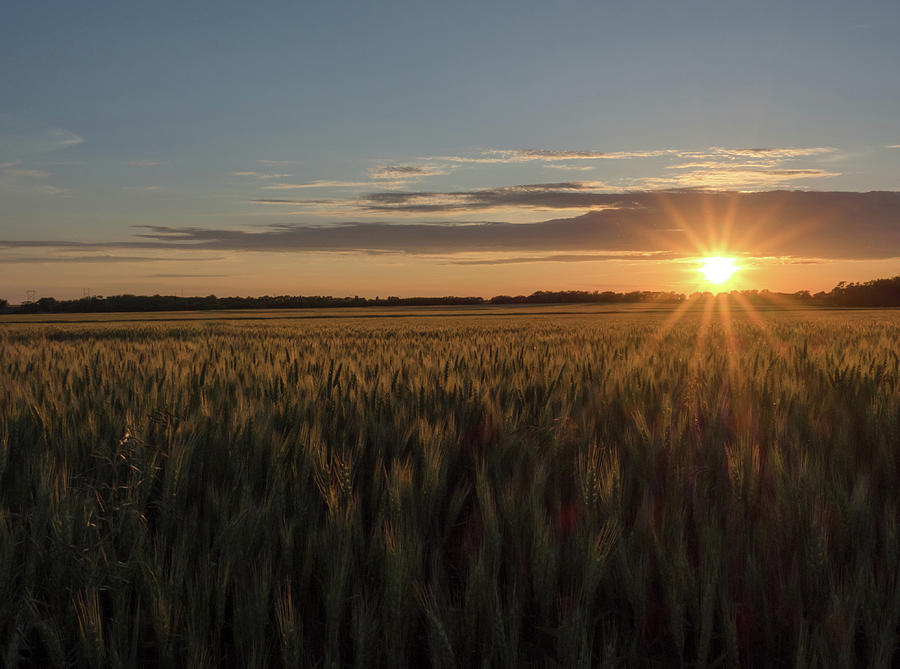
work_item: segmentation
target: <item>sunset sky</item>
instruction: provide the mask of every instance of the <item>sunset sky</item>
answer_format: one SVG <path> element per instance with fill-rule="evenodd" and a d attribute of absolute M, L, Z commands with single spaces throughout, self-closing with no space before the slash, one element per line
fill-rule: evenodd
<path fill-rule="evenodd" d="M 127 293 L 205 295 L 321 294 L 375 296 L 527 294 L 535 290 L 707 290 L 697 259 L 709 255 L 734 257 L 739 268 L 728 288 L 828 291 L 836 282 L 900 275 L 900 2 L 508 2 L 231 3 L 5 2 L 0 26 L 0 297 L 20 303 L 28 290 L 59 298 Z"/>

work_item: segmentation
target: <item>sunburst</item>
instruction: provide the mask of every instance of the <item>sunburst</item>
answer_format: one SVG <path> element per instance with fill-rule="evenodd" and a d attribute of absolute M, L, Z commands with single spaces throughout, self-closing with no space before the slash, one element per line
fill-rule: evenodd
<path fill-rule="evenodd" d="M 739 268 L 735 263 L 735 259 L 727 257 L 714 256 L 705 258 L 701 262 L 701 267 L 697 270 L 702 273 L 708 282 L 718 285 L 721 285 L 727 282 Z"/>

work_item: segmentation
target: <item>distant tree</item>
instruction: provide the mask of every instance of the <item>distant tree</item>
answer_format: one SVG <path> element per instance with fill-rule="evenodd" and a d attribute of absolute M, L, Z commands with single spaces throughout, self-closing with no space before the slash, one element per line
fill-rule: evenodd
<path fill-rule="evenodd" d="M 42 297 L 36 302 L 37 311 L 42 312 L 53 312 L 57 311 L 58 302 L 55 298 L 51 297 Z"/>
<path fill-rule="evenodd" d="M 8 305 L 8 301 L 6 299 L 0 298 L 0 310 L 5 309 L 6 309 Z"/>

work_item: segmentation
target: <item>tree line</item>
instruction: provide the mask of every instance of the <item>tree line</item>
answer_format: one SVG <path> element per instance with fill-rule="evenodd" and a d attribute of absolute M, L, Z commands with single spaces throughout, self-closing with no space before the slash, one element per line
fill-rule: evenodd
<path fill-rule="evenodd" d="M 635 291 L 621 293 L 610 291 L 537 291 L 528 295 L 499 295 L 491 298 L 447 296 L 443 297 L 399 297 L 395 296 L 370 298 L 360 297 L 304 296 L 220 297 L 214 295 L 189 297 L 157 295 L 145 296 L 137 295 L 95 296 L 66 300 L 45 297 L 18 305 L 9 305 L 7 300 L 0 299 L 0 310 L 9 313 L 79 313 L 181 311 L 231 309 L 328 308 L 345 307 L 430 306 L 462 306 L 485 305 L 590 303 L 599 304 L 620 304 L 637 303 L 676 304 L 689 299 L 736 298 L 754 304 L 788 304 L 843 307 L 900 307 L 900 276 L 858 283 L 841 282 L 830 291 L 812 294 L 808 291 L 785 293 L 752 290 L 736 291 L 714 295 L 710 293 L 694 293 L 689 296 L 677 292 Z"/>

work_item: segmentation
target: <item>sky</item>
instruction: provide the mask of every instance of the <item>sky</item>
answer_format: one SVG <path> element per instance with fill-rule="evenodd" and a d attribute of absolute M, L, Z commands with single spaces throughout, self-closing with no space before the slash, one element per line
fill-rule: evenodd
<path fill-rule="evenodd" d="M 785 291 L 830 289 L 840 281 L 861 281 L 900 273 L 900 2 L 535 2 L 214 2 L 8 2 L 0 13 L 0 297 L 18 304 L 28 293 L 69 299 L 87 294 L 281 295 L 304 294 L 379 296 L 527 294 L 536 290 L 706 290 L 698 258 L 732 256 L 740 269 L 725 287 Z"/>

